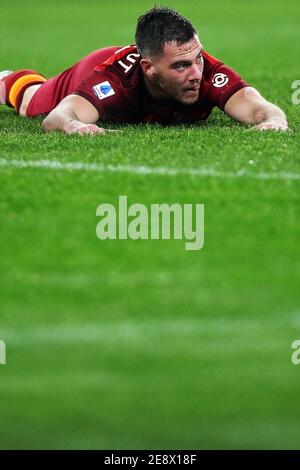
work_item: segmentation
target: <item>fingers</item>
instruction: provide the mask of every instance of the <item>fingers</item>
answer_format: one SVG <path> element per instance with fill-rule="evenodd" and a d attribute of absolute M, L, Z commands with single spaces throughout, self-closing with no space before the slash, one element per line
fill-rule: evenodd
<path fill-rule="evenodd" d="M 91 128 L 90 126 L 83 129 L 79 130 L 79 134 L 95 135 L 98 134 L 116 133 L 121 132 L 117 130 L 113 130 L 101 128 L 94 126 Z"/>
<path fill-rule="evenodd" d="M 288 130 L 287 126 L 272 124 L 264 124 L 266 125 L 262 125 L 258 127 L 257 128 L 257 129 L 262 131 L 267 130 L 284 131 Z"/>
<path fill-rule="evenodd" d="M 107 129 L 101 128 L 94 124 L 85 124 L 80 122 L 74 121 L 73 122 L 68 124 L 64 129 L 67 134 L 91 135 L 102 134 L 104 134 L 110 132 L 118 132 L 118 131 Z"/>
<path fill-rule="evenodd" d="M 102 128 L 97 127 L 99 126 L 94 125 L 90 124 L 92 125 L 85 125 L 80 128 L 77 132 L 82 135 L 87 134 L 87 135 L 104 134 L 105 132 L 106 131 Z"/>
<path fill-rule="evenodd" d="M 284 131 L 290 131 L 287 124 L 285 123 L 280 122 L 276 121 L 270 121 L 268 122 L 264 122 L 260 124 L 249 129 L 248 128 L 249 131 L 253 130 L 268 131 L 266 130 Z"/>

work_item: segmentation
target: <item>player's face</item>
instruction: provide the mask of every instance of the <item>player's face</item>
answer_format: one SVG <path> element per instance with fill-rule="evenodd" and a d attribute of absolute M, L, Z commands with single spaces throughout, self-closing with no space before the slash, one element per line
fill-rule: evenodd
<path fill-rule="evenodd" d="M 153 66 L 153 79 L 156 84 L 165 95 L 178 101 L 184 104 L 194 104 L 198 99 L 204 64 L 202 54 L 203 49 L 197 35 L 191 40 L 181 46 L 175 42 L 170 42 L 165 45 L 164 53 Z"/>

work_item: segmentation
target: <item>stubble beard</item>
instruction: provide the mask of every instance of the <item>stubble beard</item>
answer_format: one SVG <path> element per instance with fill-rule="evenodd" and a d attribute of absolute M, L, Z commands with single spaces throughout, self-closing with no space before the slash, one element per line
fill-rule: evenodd
<path fill-rule="evenodd" d="M 177 92 L 172 93 L 172 87 L 170 92 L 170 88 L 167 83 L 165 85 L 164 81 L 159 73 L 156 73 L 153 77 L 153 81 L 160 92 L 165 95 L 165 99 L 170 99 L 184 105 L 191 106 L 195 104 L 198 101 L 199 97 L 200 90 L 198 90 L 198 93 L 193 97 L 188 98 L 184 98 L 184 94 L 183 90 L 179 95 L 179 92 L 175 93 Z"/>

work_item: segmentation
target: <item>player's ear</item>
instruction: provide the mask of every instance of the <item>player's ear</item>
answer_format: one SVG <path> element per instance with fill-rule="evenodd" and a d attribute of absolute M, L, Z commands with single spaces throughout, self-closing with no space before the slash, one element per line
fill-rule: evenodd
<path fill-rule="evenodd" d="M 149 78 L 151 78 L 153 74 L 153 64 L 151 60 L 152 59 L 146 58 L 142 58 L 140 62 L 140 65 L 144 74 Z"/>

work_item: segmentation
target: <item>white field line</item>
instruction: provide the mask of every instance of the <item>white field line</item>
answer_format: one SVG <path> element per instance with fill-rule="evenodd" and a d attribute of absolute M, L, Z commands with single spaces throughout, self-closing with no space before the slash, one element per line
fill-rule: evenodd
<path fill-rule="evenodd" d="M 82 343 L 117 344 L 121 342 L 132 344 L 140 343 L 144 345 L 145 339 L 153 341 L 160 338 L 166 341 L 177 339 L 178 347 L 181 340 L 188 338 L 201 339 L 202 342 L 211 340 L 210 335 L 218 335 L 223 338 L 235 339 L 244 343 L 241 339 L 245 334 L 257 336 L 259 331 L 269 331 L 273 328 L 269 321 L 263 323 L 246 319 L 232 319 L 217 318 L 212 320 L 191 318 L 181 319 L 155 319 L 146 321 L 136 320 L 120 321 L 116 323 L 107 323 L 104 318 L 98 322 L 82 324 L 66 323 L 58 325 L 34 326 L 20 329 L 14 328 L 1 328 L 0 334 L 7 344 L 22 345 L 29 345 L 41 343 L 54 344 Z"/>
<path fill-rule="evenodd" d="M 129 173 L 143 175 L 154 175 L 171 176 L 184 175 L 200 177 L 210 177 L 226 179 L 241 178 L 247 178 L 259 180 L 295 180 L 300 181 L 300 174 L 282 171 L 278 172 L 262 172 L 256 173 L 244 169 L 234 172 L 222 172 L 212 168 L 182 168 L 162 167 L 140 166 L 131 165 L 91 163 L 83 162 L 61 162 L 57 160 L 21 160 L 0 158 L 0 167 L 15 168 L 34 168 L 69 171 L 86 171 L 102 173 L 108 172 L 115 173 Z"/>

